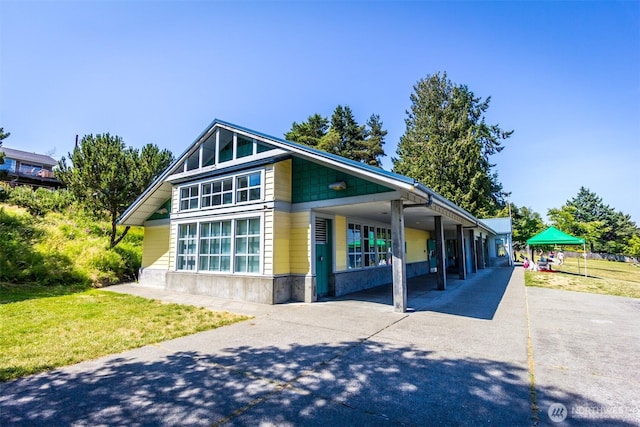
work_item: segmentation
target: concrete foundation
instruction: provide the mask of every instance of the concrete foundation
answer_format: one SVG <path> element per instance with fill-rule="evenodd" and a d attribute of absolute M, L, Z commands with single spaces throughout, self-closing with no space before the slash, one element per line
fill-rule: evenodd
<path fill-rule="evenodd" d="M 311 276 L 299 275 L 272 277 L 208 274 L 168 271 L 164 270 L 140 269 L 139 283 L 174 291 L 200 295 L 212 296 L 226 299 L 253 302 L 265 304 L 278 304 L 292 301 L 299 302 L 314 302 L 316 298 L 315 284 L 316 278 Z M 362 269 L 331 274 L 329 279 L 330 295 L 339 296 L 391 283 L 392 279 L 391 265 L 377 268 Z M 428 274 L 428 262 L 406 264 L 407 278 Z"/>
<path fill-rule="evenodd" d="M 200 295 L 208 295 L 227 299 L 269 304 L 275 304 L 289 301 L 291 297 L 290 277 L 273 278 L 252 276 L 199 274 L 169 271 L 166 276 L 165 289 L 170 290 Z"/>
<path fill-rule="evenodd" d="M 162 270 L 146 268 L 139 268 L 138 282 L 146 286 L 151 286 L 155 287 L 164 288 L 166 279 L 167 270 Z"/>
<path fill-rule="evenodd" d="M 330 280 L 330 293 L 336 296 L 340 296 L 359 291 L 372 288 L 392 282 L 392 270 L 391 266 L 384 266 L 375 268 L 363 269 L 334 273 Z M 422 262 L 406 264 L 406 272 L 407 278 L 428 274 L 428 261 Z"/>

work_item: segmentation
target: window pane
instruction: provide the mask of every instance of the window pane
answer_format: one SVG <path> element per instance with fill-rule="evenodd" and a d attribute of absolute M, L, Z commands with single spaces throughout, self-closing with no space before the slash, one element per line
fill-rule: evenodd
<path fill-rule="evenodd" d="M 237 191 L 236 201 L 239 202 L 244 202 L 248 200 L 248 194 L 247 190 Z"/>
<path fill-rule="evenodd" d="M 249 220 L 249 234 L 260 234 L 260 219 L 258 218 L 254 218 Z"/>
<path fill-rule="evenodd" d="M 248 249 L 247 253 L 252 254 L 259 254 L 260 252 L 260 237 L 252 237 L 248 238 Z"/>
<path fill-rule="evenodd" d="M 258 188 L 256 189 L 251 189 L 249 192 L 249 200 L 259 200 L 260 198 L 260 189 Z"/>
<path fill-rule="evenodd" d="M 257 152 L 259 153 L 271 150 L 272 148 L 272 147 L 265 145 L 261 143 L 257 143 Z"/>
<path fill-rule="evenodd" d="M 247 252 L 247 245 L 248 239 L 245 237 L 237 237 L 236 240 L 236 246 L 235 250 L 236 254 L 246 254 Z"/>
<path fill-rule="evenodd" d="M 246 235 L 248 230 L 247 225 L 247 220 L 237 220 L 236 223 L 236 234 L 239 235 Z"/>
<path fill-rule="evenodd" d="M 237 184 L 238 188 L 246 188 L 248 185 L 248 181 L 247 176 L 242 176 L 237 178 Z"/>
<path fill-rule="evenodd" d="M 231 204 L 232 202 L 232 195 L 231 193 L 227 193 L 223 195 L 223 204 Z"/>
<path fill-rule="evenodd" d="M 249 176 L 249 185 L 251 186 L 255 186 L 260 185 L 260 181 L 261 175 L 260 173 L 256 173 Z"/>
<path fill-rule="evenodd" d="M 231 252 L 231 238 L 225 238 L 221 240 L 221 249 L 220 249 L 222 254 L 230 254 Z"/>
<path fill-rule="evenodd" d="M 252 256 L 248 257 L 248 272 L 259 272 L 259 257 L 255 256 Z"/>
<path fill-rule="evenodd" d="M 228 161 L 233 159 L 233 133 L 224 129 L 220 129 L 219 146 L 219 162 L 223 162 Z"/>
<path fill-rule="evenodd" d="M 236 256 L 235 269 L 236 272 L 246 272 L 247 270 L 247 264 L 246 266 L 247 261 L 247 257 L 245 256 Z"/>
<path fill-rule="evenodd" d="M 253 154 L 253 141 L 240 136 L 237 136 L 237 149 L 236 158 L 239 158 L 249 156 Z"/>
<path fill-rule="evenodd" d="M 231 260 L 230 256 L 226 256 L 224 257 L 220 257 L 220 271 L 227 271 L 227 272 L 231 270 Z"/>
<path fill-rule="evenodd" d="M 222 231 L 221 235 L 226 236 L 231 236 L 231 221 L 225 221 L 223 222 L 222 223 Z"/>

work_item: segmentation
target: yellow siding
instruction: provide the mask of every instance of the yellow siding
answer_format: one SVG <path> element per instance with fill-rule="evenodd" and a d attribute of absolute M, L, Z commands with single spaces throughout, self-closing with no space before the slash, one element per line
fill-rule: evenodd
<path fill-rule="evenodd" d="M 405 238 L 407 250 L 406 257 L 406 262 L 416 262 L 425 261 L 428 259 L 427 248 L 427 241 L 430 235 L 428 231 L 405 228 Z"/>
<path fill-rule="evenodd" d="M 336 216 L 334 221 L 335 227 L 335 259 L 336 271 L 340 271 L 347 270 L 347 222 L 346 217 L 340 216 Z"/>
<path fill-rule="evenodd" d="M 274 213 L 271 211 L 267 211 L 264 216 L 264 241 L 262 245 L 263 251 L 263 274 L 267 274 L 269 275 L 273 274 L 273 267 L 274 257 L 273 242 L 275 237 L 274 234 Z"/>
<path fill-rule="evenodd" d="M 310 274 L 310 239 L 311 235 L 310 222 L 310 212 L 290 213 L 290 241 L 289 245 L 290 261 L 290 265 L 291 273 L 302 274 Z"/>
<path fill-rule="evenodd" d="M 173 222 L 170 227 L 169 246 L 169 270 L 175 270 L 175 258 L 174 254 L 176 253 L 176 248 L 177 232 L 178 228 L 177 223 Z"/>
<path fill-rule="evenodd" d="M 143 252 L 141 265 L 144 268 L 169 269 L 169 257 L 170 228 L 168 224 L 160 226 L 146 226 L 144 229 Z"/>
<path fill-rule="evenodd" d="M 287 274 L 291 273 L 290 262 L 290 214 L 286 212 L 276 211 L 274 213 L 273 242 L 273 250 L 272 255 L 273 261 L 273 274 Z"/>
<path fill-rule="evenodd" d="M 274 187 L 274 200 L 287 202 L 291 202 L 291 191 L 292 162 L 291 159 L 279 162 L 274 165 L 275 174 Z"/>

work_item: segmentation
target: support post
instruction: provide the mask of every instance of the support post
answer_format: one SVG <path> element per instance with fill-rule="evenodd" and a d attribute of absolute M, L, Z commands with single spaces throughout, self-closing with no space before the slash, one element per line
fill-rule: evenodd
<path fill-rule="evenodd" d="M 461 224 L 456 226 L 456 239 L 459 257 L 458 255 L 458 264 L 459 278 L 465 281 L 466 277 L 466 262 L 463 227 Z"/>
<path fill-rule="evenodd" d="M 441 216 L 435 216 L 434 219 L 435 224 L 436 244 L 436 250 L 437 270 L 436 274 L 437 278 L 437 290 L 446 290 L 446 278 L 445 259 L 446 255 L 445 250 L 444 234 L 444 230 Z"/>
<path fill-rule="evenodd" d="M 471 250 L 472 262 L 472 271 L 473 273 L 477 273 L 478 269 L 478 262 L 476 244 L 476 240 L 474 234 L 474 230 L 472 229 L 470 230 L 469 231 L 469 238 Z"/>
<path fill-rule="evenodd" d="M 482 233 L 480 233 L 480 237 L 478 239 L 478 247 L 477 245 L 478 251 L 478 267 L 480 270 L 484 270 L 485 265 L 484 256 L 484 240 L 482 237 Z"/>
<path fill-rule="evenodd" d="M 406 269 L 404 252 L 405 242 L 405 238 L 403 204 L 403 200 L 391 200 L 391 226 L 392 248 L 392 266 L 393 288 L 393 297 L 394 311 L 399 312 L 406 312 L 407 308 L 407 292 Z"/>

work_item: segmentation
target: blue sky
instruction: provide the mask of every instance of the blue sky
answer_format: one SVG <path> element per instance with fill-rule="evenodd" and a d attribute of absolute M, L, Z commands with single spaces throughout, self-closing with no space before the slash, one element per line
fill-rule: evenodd
<path fill-rule="evenodd" d="M 545 216 L 549 208 L 560 207 L 584 186 L 601 196 L 604 202 L 640 221 L 640 1 L 615 2 L 224 2 L 190 1 L 40 2 L 0 0 L 0 126 L 11 133 L 4 146 L 61 157 L 71 151 L 76 135 L 108 132 L 123 137 L 127 145 L 138 147 L 150 142 L 179 155 L 215 117 L 278 137 L 315 112 L 329 117 L 338 104 L 350 106 L 361 124 L 373 113 L 379 114 L 388 133 L 383 164 L 389 170 L 402 133 L 414 83 L 430 74 L 445 70 L 453 82 L 467 85 L 477 96 L 492 98 L 486 121 L 515 131 L 502 152 L 493 157 L 500 180 L 516 205 L 529 207 Z"/>

